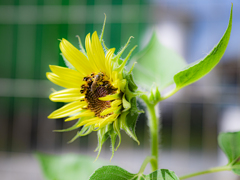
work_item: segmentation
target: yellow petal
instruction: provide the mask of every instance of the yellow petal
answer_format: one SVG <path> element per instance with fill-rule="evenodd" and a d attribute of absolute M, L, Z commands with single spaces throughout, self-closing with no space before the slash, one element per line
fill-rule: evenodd
<path fill-rule="evenodd" d="M 94 71 L 93 70 L 90 65 L 88 60 L 86 56 L 84 56 L 82 52 L 81 52 L 71 44 L 71 43 L 64 39 L 62 39 L 62 41 L 60 43 L 60 48 L 65 58 L 80 72 L 84 75 L 84 76 L 89 74 Z"/>
<path fill-rule="evenodd" d="M 91 117 L 95 115 L 95 113 L 90 110 L 89 110 L 82 112 L 74 116 L 68 118 L 64 121 L 69 121 L 77 119 L 81 117 L 89 117 L 87 116 Z"/>
<path fill-rule="evenodd" d="M 97 66 L 100 71 L 105 72 L 106 72 L 107 68 L 106 70 L 105 61 L 105 56 L 104 51 L 101 44 L 98 36 L 96 30 L 92 35 L 92 49 L 94 60 L 95 61 Z"/>
<path fill-rule="evenodd" d="M 95 72 L 99 72 L 100 71 L 100 67 L 98 67 L 98 63 L 96 61 L 94 57 L 94 55 L 91 42 L 90 33 L 88 34 L 87 35 L 85 39 L 85 46 L 87 53 L 87 57 L 88 55 L 89 62 L 92 66 L 92 68 L 93 68 Z"/>
<path fill-rule="evenodd" d="M 85 95 L 81 94 L 80 92 L 80 88 L 68 88 L 70 89 L 66 89 L 52 93 L 49 97 L 50 99 L 51 100 L 55 102 L 70 102 L 84 99 Z"/>
<path fill-rule="evenodd" d="M 112 102 L 111 103 L 111 107 L 118 107 L 122 102 L 122 100 L 116 100 Z"/>
<path fill-rule="evenodd" d="M 102 121 L 102 118 L 96 117 L 86 120 L 82 121 L 78 126 L 79 127 L 84 125 L 87 126 L 94 124 L 100 121 L 101 119 Z"/>
<path fill-rule="evenodd" d="M 58 85 L 66 88 L 79 88 L 80 84 L 75 82 L 73 82 L 69 80 L 64 79 L 57 75 L 53 73 L 47 72 L 46 75 L 49 80 Z"/>
<path fill-rule="evenodd" d="M 86 126 L 86 127 L 91 125 L 99 123 L 99 121 L 102 119 L 99 118 L 98 120 L 90 122 L 84 125 Z"/>
<path fill-rule="evenodd" d="M 119 84 L 119 88 L 123 93 L 125 91 L 126 81 L 126 79 L 121 79 L 123 80 L 119 81 L 118 86 Z"/>
<path fill-rule="evenodd" d="M 114 114 L 118 115 L 121 114 L 122 110 L 122 106 L 119 106 L 118 109 L 117 108 L 114 112 Z"/>
<path fill-rule="evenodd" d="M 65 79 L 69 81 L 76 82 L 74 83 L 82 84 L 83 82 L 83 77 L 85 77 L 78 72 L 74 70 L 67 68 L 53 65 L 49 65 L 50 68 L 53 73 L 54 73 L 63 79 Z"/>
<path fill-rule="evenodd" d="M 105 64 L 105 65 L 110 76 L 109 76 L 111 80 L 112 68 L 112 63 L 111 65 L 113 55 L 115 51 L 115 48 L 112 48 L 107 51 L 105 59 L 106 59 Z"/>
<path fill-rule="evenodd" d="M 115 93 L 117 94 L 108 95 L 104 97 L 100 97 L 99 100 L 104 101 L 108 101 L 117 99 L 121 98 L 120 93 Z"/>
<path fill-rule="evenodd" d="M 109 123 L 113 122 L 113 121 L 117 119 L 115 118 L 119 115 L 113 114 L 105 118 L 101 121 L 99 123 L 95 124 L 95 128 L 101 129 L 101 128 L 105 126 Z"/>
<path fill-rule="evenodd" d="M 115 87 L 118 87 L 116 83 L 117 82 L 119 81 L 118 74 L 118 72 L 117 71 L 113 71 L 112 74 L 112 81 L 113 83 L 111 84 Z"/>
<path fill-rule="evenodd" d="M 112 108 L 108 108 L 101 112 L 100 115 L 103 116 L 111 113 L 115 111 L 118 107 L 110 107 Z"/>
<path fill-rule="evenodd" d="M 80 111 L 83 107 L 87 105 L 87 104 L 84 100 L 83 102 L 75 101 L 76 102 L 69 103 L 58 109 L 51 113 L 48 117 L 50 119 L 60 118 L 68 116 L 76 113 Z"/>

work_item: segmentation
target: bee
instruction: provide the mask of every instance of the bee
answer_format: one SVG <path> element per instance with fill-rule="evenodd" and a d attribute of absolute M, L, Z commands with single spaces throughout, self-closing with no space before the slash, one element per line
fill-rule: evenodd
<path fill-rule="evenodd" d="M 94 92 L 96 90 L 98 83 L 99 82 L 103 80 L 103 78 L 104 74 L 101 72 L 100 72 L 95 76 L 94 77 L 91 87 L 91 91 Z"/>

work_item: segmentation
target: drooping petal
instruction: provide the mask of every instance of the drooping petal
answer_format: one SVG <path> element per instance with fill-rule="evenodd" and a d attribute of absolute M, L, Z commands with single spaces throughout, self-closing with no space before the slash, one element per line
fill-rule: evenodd
<path fill-rule="evenodd" d="M 78 125 L 79 127 L 84 125 L 87 126 L 94 124 L 102 120 L 102 119 L 98 117 L 96 117 L 86 120 L 83 121 Z"/>
<path fill-rule="evenodd" d="M 51 113 L 48 117 L 50 119 L 60 118 L 68 116 L 74 114 L 78 112 L 84 107 L 88 104 L 84 101 L 83 102 L 75 101 L 76 102 L 72 102 L 67 104 Z"/>
<path fill-rule="evenodd" d="M 80 93 L 80 88 L 69 88 L 67 89 L 66 89 L 52 93 L 49 97 L 50 99 L 51 100 L 55 102 L 70 102 L 84 99 L 85 95 L 81 94 Z"/>
<path fill-rule="evenodd" d="M 77 119 L 81 117 L 91 117 L 95 115 L 95 113 L 90 110 L 85 110 L 87 111 L 81 112 L 78 114 L 74 116 L 68 118 L 64 121 L 69 121 Z"/>
<path fill-rule="evenodd" d="M 95 128 L 98 128 L 99 129 L 105 126 L 109 123 L 113 122 L 117 117 L 119 115 L 113 114 L 109 116 L 108 116 L 101 121 L 99 123 L 95 124 Z"/>
<path fill-rule="evenodd" d="M 111 107 L 118 107 L 121 103 L 122 105 L 122 100 L 116 100 L 111 102 Z"/>
<path fill-rule="evenodd" d="M 119 107 L 111 107 L 111 108 L 108 108 L 101 112 L 101 114 L 99 115 L 104 116 L 108 114 L 112 113 L 118 109 L 119 109 Z M 120 107 L 120 108 L 122 108 Z"/>

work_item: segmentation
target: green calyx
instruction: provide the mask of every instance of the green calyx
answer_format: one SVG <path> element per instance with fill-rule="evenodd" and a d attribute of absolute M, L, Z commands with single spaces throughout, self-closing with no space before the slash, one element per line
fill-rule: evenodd
<path fill-rule="evenodd" d="M 161 95 L 158 87 L 154 82 L 153 85 L 149 94 L 148 98 L 151 104 L 156 105 L 161 99 Z"/>

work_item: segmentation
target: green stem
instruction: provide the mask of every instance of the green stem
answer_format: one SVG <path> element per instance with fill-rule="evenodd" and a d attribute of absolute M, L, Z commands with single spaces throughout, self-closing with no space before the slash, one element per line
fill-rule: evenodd
<path fill-rule="evenodd" d="M 229 166 L 222 166 L 213 168 L 207 170 L 194 173 L 190 174 L 180 177 L 178 178 L 181 180 L 189 178 L 196 176 L 202 175 L 204 174 L 213 173 L 221 171 L 227 171 L 231 170 L 231 167 Z"/>
<path fill-rule="evenodd" d="M 175 89 L 171 91 L 167 94 L 165 96 L 161 97 L 160 101 L 162 101 L 166 99 L 167 99 L 173 95 L 177 92 L 178 92 L 179 89 L 175 88 Z"/>
<path fill-rule="evenodd" d="M 159 141 L 158 137 L 159 127 L 159 120 L 156 113 L 156 109 L 154 108 L 157 108 L 156 104 L 151 103 L 146 95 L 142 95 L 141 97 L 144 101 L 146 103 L 147 109 L 149 114 L 148 115 L 149 124 L 150 132 L 151 150 L 151 156 L 152 156 L 157 160 L 151 162 L 152 171 L 156 171 L 158 168 L 158 147 Z"/>
<path fill-rule="evenodd" d="M 147 156 L 144 161 L 138 173 L 139 174 L 143 174 L 146 167 L 149 162 L 152 163 L 150 162 L 158 161 L 154 158 L 156 157 L 151 156 Z"/>

